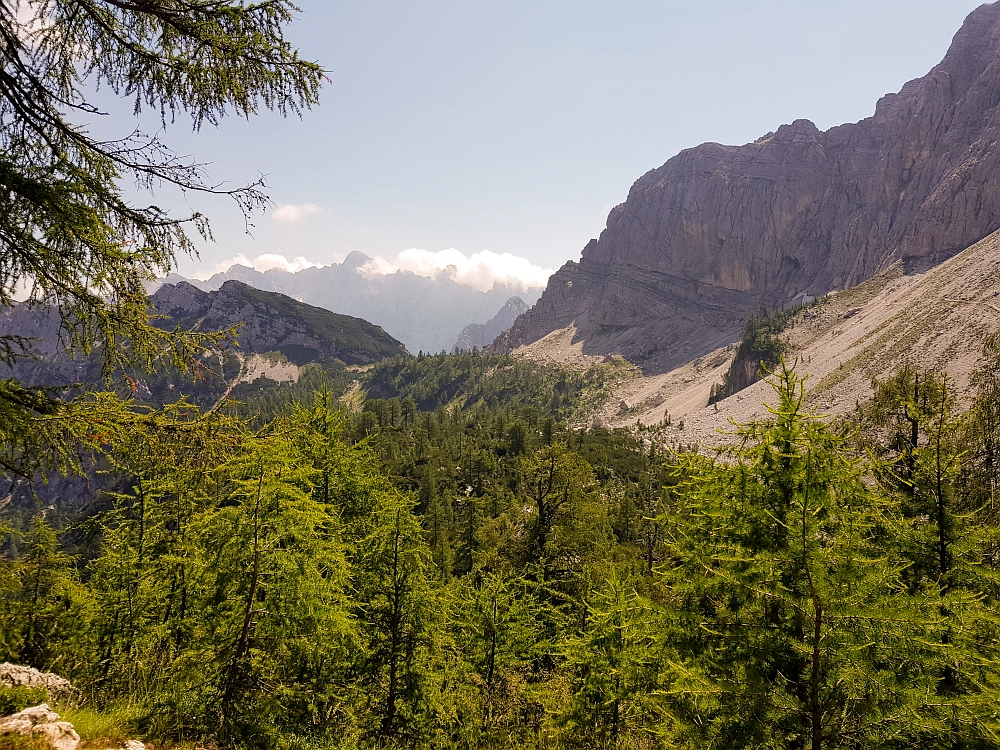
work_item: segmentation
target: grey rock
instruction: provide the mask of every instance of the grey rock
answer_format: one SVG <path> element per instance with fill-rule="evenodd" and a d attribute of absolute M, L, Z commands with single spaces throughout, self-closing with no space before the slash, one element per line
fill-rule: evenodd
<path fill-rule="evenodd" d="M 31 707 L 10 716 L 0 719 L 0 735 L 9 734 L 24 736 L 43 736 L 53 750 L 77 750 L 80 744 L 80 737 L 69 722 L 59 721 L 60 717 L 46 703 Z"/>
<path fill-rule="evenodd" d="M 0 664 L 0 686 L 11 687 L 44 688 L 47 693 L 48 699 L 61 703 L 74 703 L 79 697 L 79 693 L 69 681 L 55 674 L 40 671 L 34 668 L 5 662 Z"/>
<path fill-rule="evenodd" d="M 518 317 L 530 308 L 520 297 L 514 296 L 507 300 L 503 307 L 488 321 L 482 324 L 469 324 L 462 331 L 453 349 L 468 351 L 474 349 L 483 349 L 493 342 L 495 338 L 510 328 Z"/>
<path fill-rule="evenodd" d="M 580 262 L 568 262 L 551 279 L 539 302 L 493 345 L 499 352 L 532 342 L 574 321 L 586 354 L 622 353 L 648 370 L 667 370 L 735 339 L 744 320 L 759 309 L 780 307 L 797 294 L 802 299 L 858 284 L 898 260 L 913 268 L 939 262 L 1000 228 L 1000 4 L 988 4 L 970 14 L 943 61 L 928 74 L 878 101 L 873 117 L 820 132 L 810 121 L 798 120 L 743 146 L 703 145 L 682 152 L 635 182 L 625 202 L 611 211 L 604 232 L 584 248 Z"/>

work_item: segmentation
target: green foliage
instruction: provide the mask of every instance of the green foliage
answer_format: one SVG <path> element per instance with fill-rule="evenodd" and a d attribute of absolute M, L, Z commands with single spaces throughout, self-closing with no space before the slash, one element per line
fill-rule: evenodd
<path fill-rule="evenodd" d="M 822 301 L 816 300 L 810 302 L 770 311 L 764 310 L 751 316 L 744 326 L 735 357 L 721 384 L 712 385 L 708 405 L 715 403 L 744 389 L 777 366 L 788 349 L 787 342 L 779 335 L 792 325 L 799 314 Z"/>
<path fill-rule="evenodd" d="M 204 216 L 174 217 L 156 205 L 136 205 L 123 186 L 131 181 L 140 191 L 171 186 L 185 192 L 230 195 L 245 213 L 267 205 L 261 183 L 225 191 L 209 180 L 203 165 L 175 155 L 158 135 L 144 134 L 129 123 L 117 139 L 97 140 L 77 114 L 96 112 L 87 93 L 96 84 L 132 101 L 136 113 L 151 109 L 166 124 L 182 113 L 190 114 L 195 127 L 216 123 L 228 111 L 245 117 L 263 107 L 293 114 L 316 103 L 323 72 L 318 65 L 301 60 L 282 35 L 295 7 L 286 0 L 253 4 L 183 0 L 125 3 L 102 0 L 49 0 L 42 2 L 0 4 L 0 59 L 4 82 L 0 94 L 0 304 L 10 308 L 25 292 L 27 306 L 45 305 L 59 317 L 58 344 L 70 351 L 98 355 L 108 378 L 120 368 L 166 362 L 185 371 L 216 334 L 163 330 L 153 325 L 144 284 L 173 270 L 178 254 L 194 254 L 189 227 L 205 238 L 212 236 Z M 71 407 L 51 394 L 8 380 L 0 384 L 0 440 L 4 447 L 4 468 L 30 478 L 49 452 L 62 458 L 76 446 L 52 424 Z M 0 362 L 9 367 L 28 356 L 29 342 L 15 335 L 0 336 Z"/>
<path fill-rule="evenodd" d="M 48 697 L 45 688 L 32 688 L 24 686 L 12 686 L 0 685 L 0 718 L 23 710 L 28 707 L 37 705 L 46 701 Z"/>
<path fill-rule="evenodd" d="M 335 363 L 306 370 L 304 382 L 268 391 L 265 398 L 203 412 L 185 399 L 157 410 L 103 394 L 74 426 L 80 460 L 98 459 L 106 491 L 98 504 L 70 529 L 56 510 L 8 539 L 1 565 L 0 644 L 71 677 L 91 702 L 77 715 L 89 738 L 134 736 L 228 747 L 521 749 L 729 747 L 790 748 L 929 747 L 996 748 L 1000 689 L 996 515 L 991 478 L 995 389 L 988 368 L 975 376 L 976 402 L 960 415 L 944 375 L 907 371 L 876 385 L 876 399 L 850 421 L 832 422 L 805 411 L 802 381 L 783 364 L 772 378 L 776 396 L 771 418 L 740 427 L 733 443 L 717 453 L 665 451 L 650 431 L 574 429 L 562 408 L 579 409 L 609 371 L 570 374 L 496 358 L 457 355 L 389 361 L 363 372 Z M 503 384 L 513 372 L 527 381 L 516 394 Z"/>
<path fill-rule="evenodd" d="M 71 723 L 84 742 L 93 740 L 110 745 L 124 746 L 127 740 L 135 738 L 139 733 L 139 723 L 144 713 L 144 706 L 128 701 L 114 701 L 98 710 L 90 706 L 79 706 L 59 709 L 61 720 Z"/>
<path fill-rule="evenodd" d="M 671 561 L 665 572 L 677 624 L 668 691 L 678 738 L 721 747 L 870 747 L 941 730 L 950 710 L 936 693 L 937 670 L 955 656 L 951 645 L 933 639 L 943 622 L 932 593 L 906 590 L 909 562 L 899 548 L 909 529 L 893 497 L 873 492 L 863 480 L 865 466 L 845 453 L 842 438 L 822 421 L 802 410 L 802 382 L 786 367 L 777 373 L 774 420 L 742 426 L 742 440 L 721 462 L 693 455 L 688 460 L 684 503 L 669 516 Z"/>
<path fill-rule="evenodd" d="M 664 628 L 654 607 L 627 582 L 611 575 L 602 589 L 593 593 L 588 601 L 587 624 L 582 633 L 567 639 L 564 646 L 567 662 L 574 675 L 572 704 L 565 721 L 566 744 L 570 747 L 593 748 L 652 748 L 657 746 L 656 734 L 660 721 L 655 688 L 662 668 L 663 645 L 659 642 Z"/>
<path fill-rule="evenodd" d="M 480 404 L 490 408 L 505 407 L 513 409 L 534 407 L 539 415 L 549 415 L 558 420 L 573 418 L 578 407 L 620 375 L 621 364 L 598 365 L 582 372 L 560 369 L 510 356 L 492 356 L 463 352 L 459 353 L 393 359 L 376 364 L 366 375 L 364 383 L 370 399 L 410 399 L 421 412 L 458 404 L 469 410 Z"/>
<path fill-rule="evenodd" d="M 0 750 L 50 750 L 51 746 L 46 738 L 35 735 L 30 735 L 26 736 L 13 734 L 0 735 Z"/>
<path fill-rule="evenodd" d="M 11 564 L 0 568 L 0 645 L 0 661 L 10 661 L 47 669 L 72 669 L 74 656 L 58 646 L 76 641 L 87 628 L 89 611 L 86 592 L 79 586 L 73 560 L 59 549 L 55 532 L 42 515 L 37 515 L 23 539 L 20 556 Z"/>

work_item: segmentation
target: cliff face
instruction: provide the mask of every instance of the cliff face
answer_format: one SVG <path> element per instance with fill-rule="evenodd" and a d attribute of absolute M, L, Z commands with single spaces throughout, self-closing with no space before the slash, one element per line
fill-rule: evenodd
<path fill-rule="evenodd" d="M 969 16 L 942 62 L 926 76 L 879 100 L 873 118 L 823 131 L 802 119 L 741 147 L 706 144 L 683 152 L 636 181 L 625 203 L 613 209 L 600 238 L 586 245 L 580 263 L 569 262 L 553 276 L 539 301 L 494 346 L 506 350 L 533 341 L 574 321 L 589 354 L 621 353 L 651 370 L 674 366 L 735 337 L 745 318 L 762 307 L 774 308 L 803 293 L 816 295 L 858 284 L 902 257 L 911 266 L 927 267 L 971 245 L 1000 226 L 1000 3 L 982 6 Z"/>
<path fill-rule="evenodd" d="M 519 297 L 515 296 L 509 299 L 493 318 L 482 324 L 469 324 L 463 329 L 456 342 L 453 349 L 468 351 L 474 349 L 482 349 L 486 347 L 498 336 L 510 328 L 518 317 L 529 309 L 528 305 Z"/>

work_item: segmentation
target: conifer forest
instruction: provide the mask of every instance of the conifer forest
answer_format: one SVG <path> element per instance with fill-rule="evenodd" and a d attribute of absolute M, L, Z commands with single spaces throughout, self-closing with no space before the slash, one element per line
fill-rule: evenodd
<path fill-rule="evenodd" d="M 211 412 L 184 400 L 153 410 L 111 394 L 95 395 L 80 422 L 75 462 L 105 488 L 84 512 L 65 512 L 59 502 L 14 516 L 4 534 L 0 659 L 51 669 L 71 679 L 95 709 L 123 714 L 148 737 L 242 747 L 613 748 L 734 747 L 995 747 L 998 703 L 997 524 L 1000 350 L 992 340 L 972 405 L 959 407 L 945 373 L 907 370 L 876 386 L 876 397 L 845 420 L 830 420 L 805 408 L 806 384 L 785 364 L 774 371 L 770 419 L 737 426 L 719 450 L 662 445 L 650 430 L 574 429 L 569 415 L 607 372 L 573 373 L 484 355 L 435 355 L 385 361 L 363 374 L 367 399 L 344 367 L 312 368 L 312 380 Z M 522 387 L 505 393 L 504 378 Z"/>
<path fill-rule="evenodd" d="M 766 418 L 733 423 L 716 445 L 684 440 L 683 424 L 607 428 L 592 418 L 634 366 L 616 356 L 573 368 L 484 351 L 376 357 L 394 338 L 355 318 L 349 343 L 365 365 L 322 356 L 295 369 L 295 382 L 241 378 L 240 327 L 219 331 L 177 325 L 152 308 L 147 290 L 213 236 L 205 215 L 169 211 L 163 193 L 222 198 L 247 221 L 271 203 L 263 179 L 235 187 L 168 145 L 176 122 L 199 129 L 265 112 L 307 118 L 327 77 L 283 36 L 299 9 L 288 0 L 0 0 L 0 313 L 23 314 L 32 326 L 0 331 L 0 661 L 52 673 L 73 683 L 72 700 L 36 687 L 0 685 L 0 718 L 47 701 L 78 728 L 87 748 L 118 748 L 137 737 L 158 750 L 399 750 L 978 749 L 1000 748 L 1000 333 L 986 337 L 970 387 L 959 392 L 949 372 L 909 365 L 871 384 L 874 396 L 836 418 L 817 410 L 780 334 L 794 312 L 756 315 L 744 330 L 741 367 L 711 393 L 718 406 L 761 366 L 771 387 Z M 99 96 L 124 101 L 138 119 L 105 140 Z M 0 733 L 0 750 L 48 747 L 39 737 Z M 51 383 L 58 355 L 89 377 Z"/>

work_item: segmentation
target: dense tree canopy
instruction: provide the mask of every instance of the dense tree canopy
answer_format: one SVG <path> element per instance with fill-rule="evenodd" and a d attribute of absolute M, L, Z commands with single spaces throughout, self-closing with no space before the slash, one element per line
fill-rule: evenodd
<path fill-rule="evenodd" d="M 656 428 L 586 429 L 580 424 L 628 366 L 619 361 L 575 372 L 510 358 L 467 354 L 395 358 L 361 373 L 337 363 L 305 368 L 298 383 L 278 388 L 246 385 L 244 404 L 218 403 L 220 376 L 200 392 L 177 386 L 175 401 L 142 404 L 104 392 L 75 397 L 0 380 L 0 463 L 6 475 L 87 468 L 89 503 L 65 503 L 69 485 L 50 485 L 45 504 L 0 498 L 0 658 L 58 672 L 73 680 L 90 710 L 124 736 L 233 748 L 663 749 L 700 747 L 780 750 L 929 747 L 994 750 L 1000 746 L 1000 542 L 996 494 L 1000 481 L 1000 341 L 989 338 L 968 409 L 961 405 L 946 374 L 909 368 L 873 385 L 874 399 L 840 421 L 809 414 L 803 383 L 781 360 L 776 332 L 792 314 L 752 322 L 747 362 L 775 362 L 771 418 L 739 426 L 731 443 L 716 453 L 666 442 Z M 97 113 L 87 96 L 99 84 L 156 115 L 164 127 L 189 116 L 195 128 L 266 108 L 292 114 L 315 103 L 323 72 L 298 58 L 281 34 L 295 7 L 285 0 L 0 0 L 0 304 L 10 306 L 19 295 L 56 309 L 63 346 L 100 353 L 105 375 L 165 358 L 182 370 L 204 337 L 152 326 L 143 284 L 194 249 L 188 231 L 210 233 L 205 219 L 131 203 L 124 183 L 220 193 L 199 164 L 177 158 L 159 137 L 128 128 L 119 140 L 97 141 L 81 123 Z M 0 332 L 0 360 L 15 363 L 31 343 Z M 259 184 L 228 192 L 246 212 L 264 203 Z M 0 710 L 46 697 L 0 688 Z"/>

